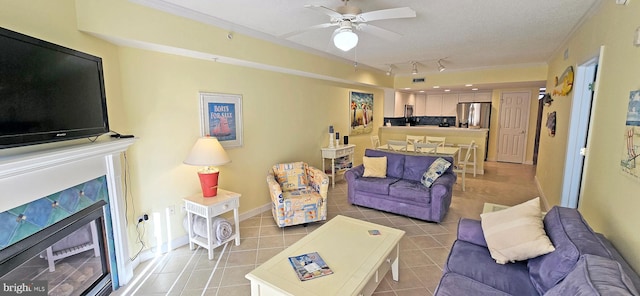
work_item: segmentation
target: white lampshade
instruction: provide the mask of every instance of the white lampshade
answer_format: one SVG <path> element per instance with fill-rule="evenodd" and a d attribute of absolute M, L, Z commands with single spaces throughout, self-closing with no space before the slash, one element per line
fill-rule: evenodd
<path fill-rule="evenodd" d="M 351 28 L 338 28 L 333 34 L 333 41 L 335 46 L 343 51 L 349 51 L 357 45 L 358 41 L 358 35 L 353 32 Z"/>
<path fill-rule="evenodd" d="M 215 137 L 202 137 L 197 140 L 190 153 L 183 162 L 184 164 L 199 166 L 215 166 L 227 164 L 231 161 L 221 144 Z"/>

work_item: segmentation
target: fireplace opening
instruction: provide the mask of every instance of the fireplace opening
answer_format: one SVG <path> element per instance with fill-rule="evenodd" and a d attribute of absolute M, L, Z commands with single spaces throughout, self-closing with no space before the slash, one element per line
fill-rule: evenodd
<path fill-rule="evenodd" d="M 0 251 L 0 282 L 16 284 L 46 283 L 48 295 L 110 295 L 112 288 L 109 260 L 107 250 L 103 207 L 107 203 L 101 200 L 84 209 Z"/>

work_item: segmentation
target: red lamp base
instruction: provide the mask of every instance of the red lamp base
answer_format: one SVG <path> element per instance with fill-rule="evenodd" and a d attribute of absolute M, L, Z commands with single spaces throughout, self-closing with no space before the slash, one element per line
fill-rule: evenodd
<path fill-rule="evenodd" d="M 199 172 L 198 174 L 200 179 L 203 197 L 214 197 L 217 195 L 218 183 L 219 172 L 211 173 L 203 173 Z"/>

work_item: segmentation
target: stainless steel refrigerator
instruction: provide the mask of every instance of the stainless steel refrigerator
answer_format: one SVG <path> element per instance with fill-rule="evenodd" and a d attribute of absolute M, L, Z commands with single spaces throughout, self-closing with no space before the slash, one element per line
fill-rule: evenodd
<path fill-rule="evenodd" d="M 489 128 L 491 111 L 491 103 L 458 103 L 457 107 L 456 126 L 463 128 Z"/>

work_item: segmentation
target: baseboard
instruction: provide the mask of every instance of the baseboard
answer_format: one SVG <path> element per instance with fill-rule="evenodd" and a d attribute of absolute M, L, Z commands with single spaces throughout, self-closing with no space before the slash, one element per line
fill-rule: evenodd
<path fill-rule="evenodd" d="M 243 213 L 239 215 L 240 222 L 250 218 L 255 216 L 263 212 L 270 210 L 272 205 L 271 203 L 268 203 L 264 205 L 253 209 Z"/>
<path fill-rule="evenodd" d="M 548 211 L 550 207 L 546 197 L 542 189 L 539 181 L 537 177 L 538 176 L 534 176 L 535 183 L 539 194 L 542 205 L 544 211 Z"/>
<path fill-rule="evenodd" d="M 533 165 L 533 161 L 532 160 L 530 161 L 526 161 L 522 164 Z"/>
<path fill-rule="evenodd" d="M 157 256 L 157 248 L 150 248 L 142 251 L 136 259 L 132 261 L 132 269 L 134 269 L 141 263 L 154 258 Z M 253 217 L 263 212 L 267 211 L 271 209 L 271 203 L 267 203 L 267 204 L 240 214 L 239 216 L 240 222 Z M 175 239 L 171 240 L 171 250 L 181 247 L 189 243 L 188 236 L 186 234 Z M 166 242 L 162 244 L 160 251 L 161 254 L 167 253 L 168 249 L 168 245 Z"/>

